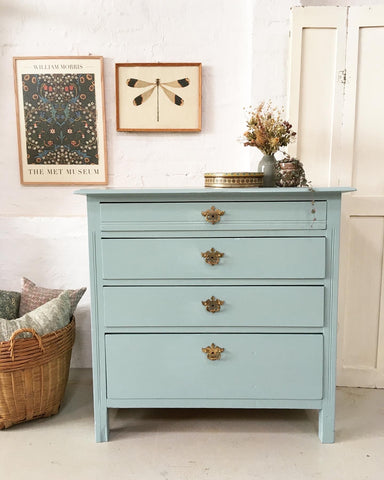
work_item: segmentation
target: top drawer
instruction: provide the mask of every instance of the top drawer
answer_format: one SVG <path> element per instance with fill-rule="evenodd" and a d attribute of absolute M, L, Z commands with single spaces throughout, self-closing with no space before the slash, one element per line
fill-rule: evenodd
<path fill-rule="evenodd" d="M 281 230 L 326 229 L 327 201 L 318 201 L 314 203 L 310 201 L 288 201 L 286 202 L 215 202 L 155 203 L 101 203 L 100 207 L 101 225 L 101 230 L 106 232 L 119 231 L 186 231 L 221 231 L 260 230 L 264 229 Z"/>

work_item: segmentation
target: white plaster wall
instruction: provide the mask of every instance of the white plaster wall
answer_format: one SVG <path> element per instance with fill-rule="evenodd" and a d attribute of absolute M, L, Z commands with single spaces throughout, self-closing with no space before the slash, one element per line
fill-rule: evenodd
<path fill-rule="evenodd" d="M 12 61 L 12 56 L 102 55 L 104 60 L 109 186 L 122 187 L 165 187 L 202 186 L 204 172 L 243 170 L 249 168 L 250 152 L 237 141 L 246 126 L 243 108 L 269 97 L 280 106 L 286 103 L 290 7 L 301 3 L 288 0 L 95 0 L 2 0 L 0 4 L 0 99 L 1 111 L 0 146 L 0 289 L 20 289 L 20 278 L 25 275 L 40 285 L 55 288 L 76 288 L 89 285 L 87 247 L 85 198 L 73 194 L 75 187 L 41 187 L 20 185 L 19 176 Z M 115 102 L 114 65 L 118 62 L 201 62 L 203 66 L 202 133 L 117 133 L 115 127 Z M 72 365 L 76 367 L 89 367 L 91 362 L 90 339 L 89 296 L 87 292 L 77 311 L 77 336 Z"/>

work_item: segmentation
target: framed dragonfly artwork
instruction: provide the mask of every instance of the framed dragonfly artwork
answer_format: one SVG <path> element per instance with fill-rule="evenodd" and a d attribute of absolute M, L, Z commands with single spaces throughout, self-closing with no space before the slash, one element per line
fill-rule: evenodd
<path fill-rule="evenodd" d="M 116 78 L 116 121 L 117 131 L 201 131 L 201 63 L 118 63 L 115 70 Z"/>

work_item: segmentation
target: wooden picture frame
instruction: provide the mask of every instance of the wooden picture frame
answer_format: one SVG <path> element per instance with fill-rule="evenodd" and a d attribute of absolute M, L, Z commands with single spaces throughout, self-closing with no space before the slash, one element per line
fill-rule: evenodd
<path fill-rule="evenodd" d="M 201 132 L 201 63 L 116 63 L 115 68 L 116 90 L 116 129 L 121 132 L 125 131 L 194 132 Z"/>
<path fill-rule="evenodd" d="M 97 56 L 68 56 L 51 57 L 13 57 L 20 172 L 20 180 L 23 185 L 84 185 L 107 184 L 107 159 L 105 125 L 103 57 Z"/>

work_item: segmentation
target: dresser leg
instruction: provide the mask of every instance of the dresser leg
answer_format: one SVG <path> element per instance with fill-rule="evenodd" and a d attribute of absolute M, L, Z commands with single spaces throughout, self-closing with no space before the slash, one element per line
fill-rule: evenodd
<path fill-rule="evenodd" d="M 321 443 L 334 443 L 335 419 L 334 409 L 332 408 L 326 409 L 328 408 L 324 408 L 319 411 L 319 429 L 318 433 Z"/>
<path fill-rule="evenodd" d="M 96 442 L 108 442 L 109 432 L 108 407 L 104 409 L 99 409 L 99 411 L 95 413 L 95 432 Z"/>

